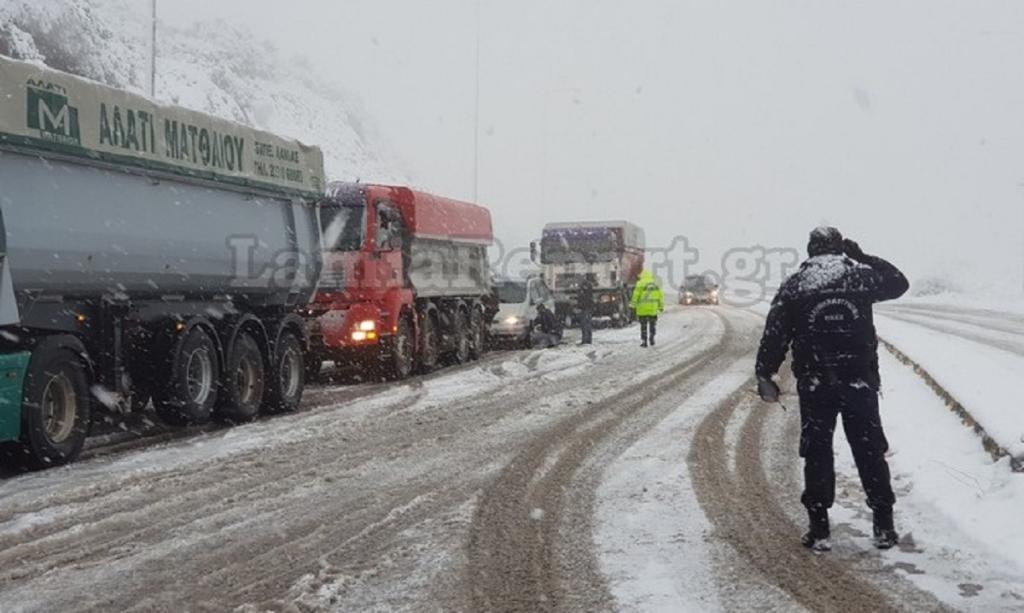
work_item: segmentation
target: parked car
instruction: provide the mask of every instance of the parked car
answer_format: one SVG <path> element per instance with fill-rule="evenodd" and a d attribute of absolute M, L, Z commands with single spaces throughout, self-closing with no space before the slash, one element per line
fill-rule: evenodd
<path fill-rule="evenodd" d="M 508 279 L 495 282 L 494 288 L 498 301 L 498 312 L 491 324 L 490 332 L 491 344 L 529 347 L 531 327 L 537 315 L 537 306 L 544 303 L 553 313 L 555 308 L 554 297 L 541 277 L 532 277 L 524 280 L 514 280 Z"/>
<path fill-rule="evenodd" d="M 679 293 L 679 300 L 682 305 L 705 304 L 717 305 L 720 303 L 719 298 L 719 285 L 714 280 L 707 276 L 703 275 L 690 275 L 685 278 Z"/>

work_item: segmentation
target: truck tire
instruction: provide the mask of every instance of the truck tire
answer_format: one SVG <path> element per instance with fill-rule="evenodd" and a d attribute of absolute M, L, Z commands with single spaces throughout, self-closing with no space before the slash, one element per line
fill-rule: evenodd
<path fill-rule="evenodd" d="M 216 414 L 219 419 L 231 423 L 241 423 L 253 420 L 258 415 L 263 402 L 266 385 L 266 377 L 264 355 L 257 341 L 250 334 L 242 333 L 235 340 L 229 351 L 225 370 L 219 393 Z"/>
<path fill-rule="evenodd" d="M 470 321 L 471 339 L 470 358 L 476 360 L 480 358 L 485 351 L 486 345 L 486 328 L 482 311 L 475 307 L 471 312 Z"/>
<path fill-rule="evenodd" d="M 418 355 L 418 370 L 422 373 L 428 373 L 436 369 L 439 363 L 440 343 L 436 321 L 431 314 L 426 314 L 422 323 L 420 335 L 420 343 Z"/>
<path fill-rule="evenodd" d="M 407 378 L 411 375 L 415 365 L 414 354 L 415 340 L 413 336 L 412 327 L 407 317 L 402 317 L 399 322 L 397 332 L 384 344 L 381 358 L 385 378 L 391 380 L 402 380 Z"/>
<path fill-rule="evenodd" d="M 168 379 L 154 394 L 154 401 L 158 415 L 166 422 L 173 425 L 203 424 L 209 421 L 217 400 L 219 364 L 216 347 L 207 333 L 199 327 L 193 327 L 178 344 L 169 360 Z"/>
<path fill-rule="evenodd" d="M 273 361 L 270 375 L 267 379 L 266 396 L 264 405 L 269 412 L 279 413 L 296 411 L 300 407 L 305 383 L 305 362 L 303 354 L 302 344 L 297 336 L 286 331 L 279 339 Z"/>
<path fill-rule="evenodd" d="M 470 360 L 472 339 L 471 337 L 470 320 L 469 314 L 464 311 L 460 311 L 455 314 L 454 321 L 455 347 L 451 355 L 451 360 L 453 364 L 465 364 Z"/>
<path fill-rule="evenodd" d="M 91 424 L 91 404 L 88 377 L 80 358 L 68 349 L 44 345 L 39 346 L 33 353 L 23 388 L 22 411 L 21 455 L 32 468 L 44 468 L 68 463 L 76 459 L 84 444 Z"/>

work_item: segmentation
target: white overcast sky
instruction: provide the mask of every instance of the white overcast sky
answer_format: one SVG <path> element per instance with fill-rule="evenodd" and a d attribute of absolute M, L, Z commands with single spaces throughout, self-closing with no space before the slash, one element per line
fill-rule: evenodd
<path fill-rule="evenodd" d="M 646 227 L 650 245 L 665 244 L 678 233 L 703 250 L 705 266 L 716 269 L 718 256 L 727 247 L 759 244 L 803 247 L 809 229 L 826 221 L 917 276 L 950 272 L 962 279 L 994 281 L 1020 292 L 1024 258 L 1024 2 L 944 1 L 805 2 L 644 0 L 480 0 L 480 201 L 491 207 L 500 239 L 523 245 L 548 221 L 626 217 Z M 418 187 L 466 200 L 473 197 L 473 147 L 477 25 L 476 0 L 161 0 L 162 18 L 174 24 L 221 18 L 248 26 L 256 36 L 274 41 L 283 53 L 308 56 L 326 79 L 360 96 L 396 159 Z"/>

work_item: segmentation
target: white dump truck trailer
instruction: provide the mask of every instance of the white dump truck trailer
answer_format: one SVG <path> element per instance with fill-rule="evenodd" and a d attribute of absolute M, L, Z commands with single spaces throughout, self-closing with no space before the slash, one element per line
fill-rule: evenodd
<path fill-rule="evenodd" d="M 324 186 L 322 153 L 318 149 L 231 122 L 171 106 L 36 65 L 0 58 L 0 440 L 8 449 L 7 457 L 41 467 L 71 461 L 78 455 L 98 411 L 125 412 L 153 403 L 161 419 L 174 424 L 200 423 L 215 417 L 230 421 L 250 420 L 260 412 L 297 408 L 304 388 L 305 323 L 298 313 L 313 297 L 322 261 L 317 208 Z"/>

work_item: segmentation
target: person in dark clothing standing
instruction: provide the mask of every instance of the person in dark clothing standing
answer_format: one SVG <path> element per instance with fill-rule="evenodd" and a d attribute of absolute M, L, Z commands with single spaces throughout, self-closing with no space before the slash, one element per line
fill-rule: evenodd
<path fill-rule="evenodd" d="M 831 549 L 828 510 L 834 502 L 835 480 L 833 457 L 833 436 L 838 416 L 842 415 L 843 425 L 873 517 L 874 545 L 885 550 L 899 543 L 893 520 L 894 495 L 885 454 L 889 447 L 880 420 L 878 398 L 880 381 L 872 304 L 898 298 L 908 290 L 908 281 L 898 269 L 883 259 L 865 254 L 856 242 L 844 238 L 836 228 L 815 228 L 808 244 L 809 259 L 782 286 L 771 305 L 756 362 L 759 395 L 767 402 L 777 402 L 780 391 L 773 379 L 791 346 L 793 354 L 792 366 L 800 399 L 801 427 L 800 454 L 804 459 L 805 488 L 801 499 L 809 514 L 809 529 L 802 539 L 803 546 L 822 551 Z"/>
<path fill-rule="evenodd" d="M 581 331 L 581 344 L 587 345 L 592 344 L 593 326 L 592 318 L 593 314 L 594 300 L 593 296 L 594 284 L 590 275 L 585 275 L 579 286 L 577 294 L 577 302 L 578 314 Z"/>

